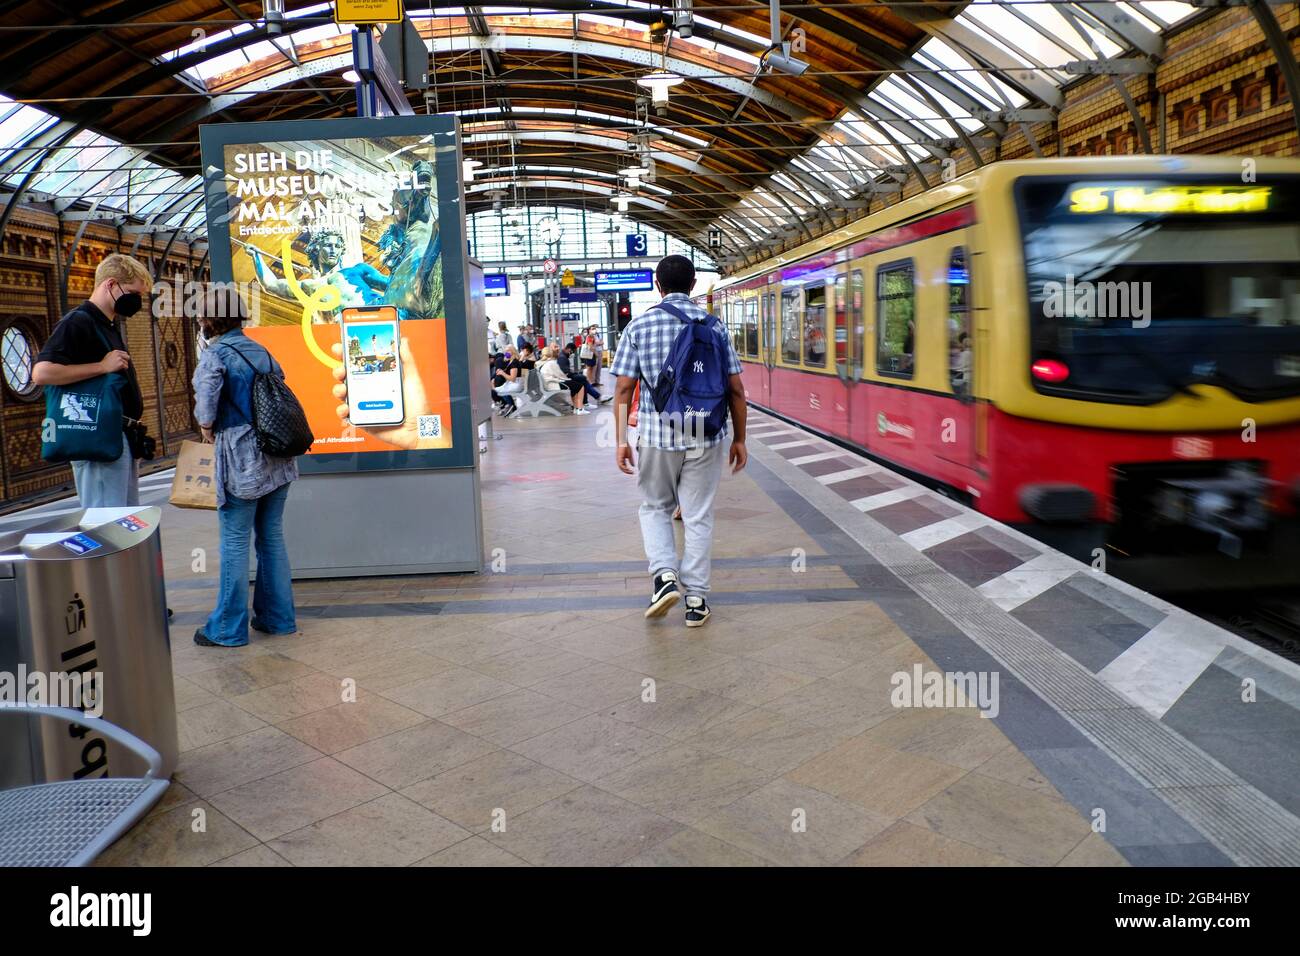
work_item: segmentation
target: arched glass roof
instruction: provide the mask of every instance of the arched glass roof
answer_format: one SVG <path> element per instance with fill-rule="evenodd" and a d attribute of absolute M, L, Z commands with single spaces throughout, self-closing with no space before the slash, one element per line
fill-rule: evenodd
<path fill-rule="evenodd" d="M 430 50 L 433 90 L 411 95 L 415 111 L 454 112 L 463 121 L 465 156 L 480 163 L 465 194 L 476 223 L 508 202 L 607 213 L 621 195 L 629 217 L 723 264 L 830 229 L 838 215 L 893 195 L 913 176 L 928 186 L 927 165 L 990 144 L 1017 124 L 1013 110 L 1059 110 L 1062 88 L 1099 58 L 1162 56 L 1162 31 L 1198 11 L 1192 3 L 1160 0 L 1103 3 L 1065 0 L 976 0 L 966 3 L 797 4 L 777 25 L 792 57 L 809 65 L 798 77 L 771 69 L 768 7 L 741 0 L 657 3 L 566 0 L 511 6 L 433 6 L 413 0 L 406 10 Z M 259 0 L 179 0 L 144 4 L 150 11 L 109 30 L 90 28 L 118 8 L 68 18 L 46 36 L 27 30 L 0 55 L 0 187 L 27 197 L 91 207 L 105 218 L 128 217 L 162 231 L 197 232 L 203 223 L 196 131 L 199 123 L 351 115 L 356 97 L 342 74 L 351 67 L 351 34 L 331 21 L 331 3 L 291 2 L 281 33 L 268 33 Z M 638 79 L 659 69 L 681 78 L 660 113 Z M 689 15 L 692 30 L 654 34 L 650 25 L 675 11 Z M 44 3 L 18 2 L 14 22 L 33 25 L 50 16 Z M 710 231 L 722 233 L 722 248 L 708 249 Z"/>

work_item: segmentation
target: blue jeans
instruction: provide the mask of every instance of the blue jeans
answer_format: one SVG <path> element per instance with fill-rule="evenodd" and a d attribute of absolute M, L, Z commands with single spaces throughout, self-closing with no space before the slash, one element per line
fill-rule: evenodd
<path fill-rule="evenodd" d="M 114 462 L 74 461 L 70 462 L 81 508 L 124 507 L 139 505 L 137 461 L 133 458 L 123 435 L 123 454 Z"/>
<path fill-rule="evenodd" d="M 297 630 L 292 590 L 291 571 L 283 534 L 283 515 L 290 485 L 286 484 L 261 498 L 249 500 L 227 495 L 225 503 L 218 510 L 220 533 L 220 590 L 217 604 L 203 628 L 204 635 L 212 642 L 228 646 L 247 645 L 249 624 L 248 606 L 249 539 L 255 535 L 255 548 L 258 562 L 253 601 L 253 623 L 260 629 L 272 634 L 293 633 Z"/>

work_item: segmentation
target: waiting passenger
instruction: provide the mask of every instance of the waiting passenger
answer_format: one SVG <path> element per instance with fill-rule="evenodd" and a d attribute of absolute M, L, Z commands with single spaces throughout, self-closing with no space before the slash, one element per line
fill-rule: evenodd
<path fill-rule="evenodd" d="M 495 392 L 504 397 L 508 408 L 503 414 L 508 415 L 517 409 L 512 396 L 523 392 L 526 387 L 526 372 L 535 367 L 532 348 L 526 345 L 520 350 L 518 358 L 511 359 L 494 379 Z"/>
<path fill-rule="evenodd" d="M 511 348 L 511 344 L 506 321 L 500 321 L 498 324 L 498 329 L 495 340 L 496 350 L 498 354 L 506 352 Z"/>
<path fill-rule="evenodd" d="M 73 460 L 71 466 L 81 508 L 138 506 L 138 459 L 153 456 L 143 423 L 143 401 L 134 364 L 127 350 L 123 321 L 139 312 L 152 283 L 151 274 L 140 261 L 121 254 L 110 254 L 96 267 L 94 288 L 88 300 L 64 315 L 33 362 L 32 380 L 35 385 L 68 386 L 113 373 L 121 374 L 126 380 L 121 390 L 122 432 L 120 457 L 111 461 Z"/>
<path fill-rule="evenodd" d="M 229 317 L 200 319 L 201 328 L 210 345 L 201 355 L 194 375 L 195 415 L 204 441 L 215 444 L 215 465 L 220 541 L 220 580 L 217 604 L 204 625 L 193 636 L 199 646 L 242 646 L 249 643 L 248 627 L 271 636 L 297 632 L 290 566 L 283 533 L 283 516 L 290 483 L 298 478 L 297 459 L 268 457 L 259 448 L 253 423 L 252 386 L 255 372 L 283 375 L 282 369 L 266 349 L 243 334 L 240 309 L 232 309 Z M 251 623 L 248 610 L 249 538 L 255 538 L 257 568 Z"/>
<path fill-rule="evenodd" d="M 572 379 L 565 374 L 557 360 L 557 350 L 553 347 L 547 347 L 542 354 L 543 360 L 538 369 L 544 389 L 550 391 L 568 390 L 575 414 L 590 414 L 585 407 L 586 393 L 586 382 L 582 379 Z"/>
<path fill-rule="evenodd" d="M 612 394 L 602 397 L 602 389 L 585 378 L 575 373 L 573 367 L 573 357 L 578 350 L 573 343 L 568 343 L 556 354 L 556 360 L 561 370 L 569 381 L 583 386 L 586 394 L 592 401 L 604 404 L 613 400 Z"/>

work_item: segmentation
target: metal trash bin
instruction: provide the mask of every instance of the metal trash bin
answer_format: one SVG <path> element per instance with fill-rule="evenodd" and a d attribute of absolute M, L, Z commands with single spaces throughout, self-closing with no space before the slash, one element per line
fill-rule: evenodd
<path fill-rule="evenodd" d="M 76 689 L 73 680 L 90 683 L 92 712 L 96 693 L 102 701 L 102 717 L 151 744 L 162 756 L 162 777 L 171 777 L 178 758 L 178 737 L 159 530 L 161 510 L 156 507 L 84 509 L 0 538 L 0 673 L 9 674 L 12 686 L 20 675 L 42 674 L 53 691 L 52 675 L 65 675 L 63 693 Z M 85 727 L 41 719 L 0 721 L 0 789 L 65 780 L 136 775 L 144 769 L 137 754 Z M 86 710 L 81 701 L 43 700 Z"/>

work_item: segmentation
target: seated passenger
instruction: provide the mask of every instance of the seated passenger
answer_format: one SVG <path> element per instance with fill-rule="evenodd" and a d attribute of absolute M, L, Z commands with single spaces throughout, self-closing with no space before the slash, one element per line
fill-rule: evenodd
<path fill-rule="evenodd" d="M 573 367 L 573 358 L 579 347 L 572 343 L 566 343 L 563 349 L 557 353 L 556 360 L 560 369 L 571 382 L 584 386 L 586 395 L 594 402 L 605 403 L 612 401 L 612 394 L 604 397 L 601 394 L 601 388 L 588 380 L 583 376 L 575 374 Z"/>
<path fill-rule="evenodd" d="M 525 383 L 520 377 L 521 366 L 514 356 L 512 349 L 508 349 L 498 354 L 496 371 L 493 377 L 493 397 L 499 399 L 503 416 L 507 416 L 516 410 L 516 405 L 512 396 L 524 391 Z"/>
<path fill-rule="evenodd" d="M 542 354 L 543 361 L 538 368 L 544 390 L 551 391 L 568 390 L 575 414 L 590 414 L 585 407 L 585 391 L 586 383 L 584 379 L 572 378 L 564 373 L 556 359 L 557 351 L 554 347 L 547 347 Z"/>

